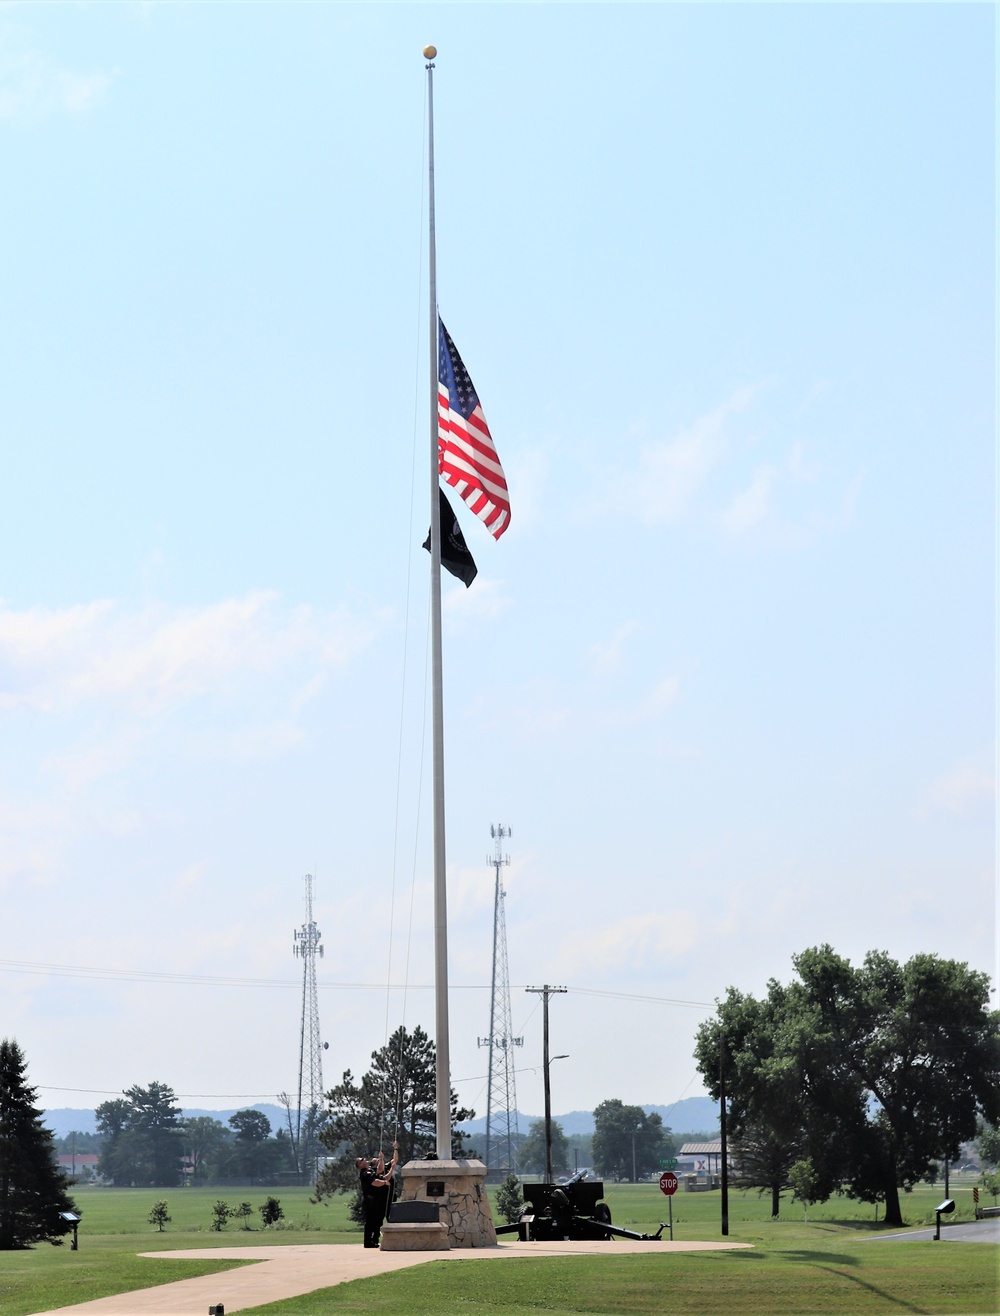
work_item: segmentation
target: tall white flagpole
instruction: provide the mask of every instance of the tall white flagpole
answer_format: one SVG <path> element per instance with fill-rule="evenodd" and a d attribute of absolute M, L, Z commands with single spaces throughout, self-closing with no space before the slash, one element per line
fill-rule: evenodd
<path fill-rule="evenodd" d="M 451 1160 L 451 1119 L 447 941 L 447 904 L 444 788 L 443 679 L 441 623 L 441 547 L 438 458 L 438 311 L 436 289 L 433 87 L 435 47 L 427 45 L 424 49 L 428 79 L 428 190 L 429 246 L 430 401 L 431 651 L 432 681 L 433 838 L 434 872 L 436 1097 L 436 1147 L 438 1160 Z"/>

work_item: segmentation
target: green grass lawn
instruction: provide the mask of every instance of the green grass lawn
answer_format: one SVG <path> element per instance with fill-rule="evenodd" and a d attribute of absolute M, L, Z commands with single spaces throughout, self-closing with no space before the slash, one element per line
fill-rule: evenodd
<path fill-rule="evenodd" d="M 242 1264 L 237 1262 L 182 1260 L 165 1263 L 137 1256 L 137 1251 L 150 1247 L 148 1238 L 120 1234 L 112 1244 L 107 1238 L 88 1240 L 88 1246 L 75 1253 L 64 1247 L 56 1249 L 46 1246 L 32 1250 L 0 1253 L 0 1312 L 5 1316 L 20 1316 L 158 1284 L 212 1273 Z"/>
<path fill-rule="evenodd" d="M 252 1309 L 254 1316 L 315 1316 L 328 1312 L 406 1313 L 410 1316 L 438 1316 L 442 1313 L 504 1312 L 504 1316 L 572 1313 L 617 1314 L 702 1313 L 807 1316 L 811 1313 L 996 1313 L 997 1305 L 996 1247 L 955 1243 L 951 1249 L 916 1243 L 870 1247 L 840 1235 L 789 1248 L 762 1247 L 750 1253 L 658 1254 L 614 1256 L 611 1243 L 608 1258 L 575 1258 L 523 1261 L 430 1262 L 410 1270 L 345 1284 L 296 1299 Z"/>
<path fill-rule="evenodd" d="M 268 1241 L 281 1242 L 286 1233 L 309 1234 L 322 1231 L 324 1242 L 353 1242 L 359 1231 L 348 1217 L 348 1198 L 339 1196 L 328 1204 L 311 1204 L 309 1188 L 200 1188 L 144 1189 L 89 1187 L 77 1185 L 70 1191 L 83 1218 L 80 1227 L 80 1247 L 85 1250 L 91 1239 L 112 1235 L 143 1235 L 141 1246 L 185 1247 L 251 1241 L 258 1244 L 264 1236 Z M 232 1208 L 247 1200 L 253 1206 L 252 1230 L 245 1230 L 232 1220 L 220 1234 L 211 1229 L 213 1206 L 221 1198 Z M 286 1218 L 277 1230 L 262 1231 L 259 1208 L 272 1194 L 280 1200 Z M 166 1200 L 171 1220 L 161 1235 L 147 1220 L 155 1201 Z"/>
<path fill-rule="evenodd" d="M 639 1313 L 851 1313 L 855 1312 L 992 1313 L 1000 1309 L 999 1249 L 987 1244 L 878 1242 L 885 1227 L 874 1222 L 874 1209 L 840 1197 L 811 1210 L 808 1225 L 799 1206 L 783 1202 L 781 1219 L 772 1222 L 768 1199 L 754 1194 L 730 1193 L 730 1240 L 754 1244 L 753 1252 L 670 1255 L 651 1243 L 648 1255 L 615 1255 L 615 1243 L 607 1244 L 607 1257 L 454 1263 L 440 1260 L 398 1273 L 355 1282 L 255 1310 L 255 1316 L 305 1316 L 330 1310 L 421 1313 L 496 1311 L 511 1316 L 540 1312 Z M 348 1218 L 346 1197 L 321 1206 L 309 1203 L 307 1189 L 200 1189 L 150 1190 L 77 1187 L 74 1192 L 82 1217 L 79 1252 L 44 1245 L 29 1251 L 0 1254 L 0 1314 L 19 1316 L 96 1297 L 226 1269 L 240 1262 L 148 1259 L 137 1252 L 268 1243 L 358 1243 L 361 1233 Z M 655 1185 L 608 1185 L 606 1195 L 615 1223 L 651 1233 L 666 1215 L 667 1202 Z M 679 1194 L 673 1198 L 676 1239 L 719 1239 L 719 1193 Z M 233 1206 L 246 1199 L 254 1205 L 256 1228 L 247 1232 L 233 1222 L 220 1234 L 211 1229 L 212 1207 L 220 1195 Z M 903 1200 L 908 1225 L 933 1224 L 933 1205 L 944 1196 L 940 1188 L 922 1187 Z M 287 1217 L 282 1229 L 262 1231 L 256 1209 L 272 1191 L 279 1197 Z M 146 1220 L 156 1199 L 165 1198 L 172 1220 L 160 1234 Z M 972 1216 L 971 1190 L 952 1186 L 960 1219 Z"/>
<path fill-rule="evenodd" d="M 71 1192 L 82 1216 L 79 1251 L 70 1251 L 68 1241 L 59 1247 L 44 1244 L 28 1251 L 0 1253 L 0 1315 L 17 1316 L 231 1268 L 241 1262 L 179 1260 L 168 1262 L 137 1256 L 140 1252 L 204 1247 L 313 1242 L 344 1243 L 360 1241 L 358 1228 L 348 1219 L 347 1198 L 335 1198 L 330 1206 L 310 1204 L 308 1188 L 231 1190 L 179 1188 L 171 1190 L 99 1188 L 76 1185 Z M 254 1206 L 253 1230 L 244 1230 L 233 1221 L 221 1232 L 212 1231 L 212 1207 L 221 1196 L 231 1207 L 246 1199 Z M 281 1229 L 261 1230 L 258 1208 L 271 1194 L 278 1196 L 287 1217 Z M 171 1220 L 161 1234 L 146 1221 L 151 1208 L 159 1198 L 167 1201 Z"/>

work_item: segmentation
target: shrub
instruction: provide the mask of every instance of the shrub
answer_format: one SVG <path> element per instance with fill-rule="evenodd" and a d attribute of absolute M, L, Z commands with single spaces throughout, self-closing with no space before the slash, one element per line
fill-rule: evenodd
<path fill-rule="evenodd" d="M 984 1170 L 980 1176 L 980 1182 L 987 1193 L 992 1194 L 995 1205 L 1000 1195 L 1000 1171 L 995 1170 L 991 1171 Z"/>
<path fill-rule="evenodd" d="M 818 1177 L 814 1169 L 811 1159 L 807 1158 L 795 1162 L 788 1171 L 788 1179 L 793 1192 L 793 1199 L 802 1202 L 804 1209 L 804 1221 L 808 1219 L 808 1205 L 818 1199 L 819 1195 Z"/>
<path fill-rule="evenodd" d="M 519 1182 L 517 1176 L 512 1173 L 500 1184 L 496 1198 L 497 1210 L 507 1223 L 513 1223 L 519 1219 L 524 1205 Z"/>

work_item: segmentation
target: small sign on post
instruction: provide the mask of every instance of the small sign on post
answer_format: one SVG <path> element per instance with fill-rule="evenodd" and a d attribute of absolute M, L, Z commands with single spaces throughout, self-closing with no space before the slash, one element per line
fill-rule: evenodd
<path fill-rule="evenodd" d="M 660 1176 L 659 1183 L 660 1190 L 668 1197 L 668 1219 L 670 1240 L 673 1241 L 672 1198 L 678 1187 L 678 1180 L 676 1174 L 671 1170 L 667 1170 Z"/>
<path fill-rule="evenodd" d="M 71 1251 L 78 1250 L 78 1227 L 82 1217 L 78 1213 L 70 1211 L 60 1212 L 60 1218 L 67 1222 L 72 1228 L 72 1238 L 70 1246 Z"/>

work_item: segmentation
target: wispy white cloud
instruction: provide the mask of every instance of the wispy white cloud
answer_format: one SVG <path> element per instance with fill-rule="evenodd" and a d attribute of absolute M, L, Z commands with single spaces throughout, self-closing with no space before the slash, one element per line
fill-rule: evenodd
<path fill-rule="evenodd" d="M 730 505 L 722 515 L 721 520 L 724 527 L 730 534 L 739 535 L 758 527 L 771 513 L 770 501 L 777 474 L 775 468 L 768 463 L 758 468 L 748 486 L 734 497 Z"/>
<path fill-rule="evenodd" d="M 819 486 L 822 482 L 822 470 L 802 440 L 796 440 L 782 457 L 757 465 L 747 484 L 735 493 L 717 519 L 718 526 L 734 540 L 752 541 L 762 539 L 773 545 L 800 547 L 812 541 L 816 535 L 845 528 L 851 523 L 864 478 L 862 470 L 844 487 L 838 508 L 830 503 L 831 489 L 825 508 L 806 492 L 806 486 Z"/>
<path fill-rule="evenodd" d="M 680 678 L 675 675 L 670 675 L 659 681 L 641 706 L 641 712 L 644 718 L 659 717 L 676 702 L 680 688 Z"/>
<path fill-rule="evenodd" d="M 373 643 L 383 618 L 284 605 L 274 594 L 257 594 L 200 607 L 131 607 L 106 601 L 74 607 L 17 609 L 0 605 L 0 807 L 0 885 L 52 886 L 77 870 L 91 846 L 133 840 L 143 828 L 172 829 L 189 783 L 283 756 L 309 735 L 305 703 Z M 165 791 L 146 794 L 137 785 L 155 774 L 163 781 Z"/>
<path fill-rule="evenodd" d="M 788 460 L 788 470 L 791 477 L 795 480 L 803 482 L 815 482 L 819 477 L 819 469 L 817 464 L 810 460 L 804 441 L 798 440 L 792 444 Z"/>
<path fill-rule="evenodd" d="M 848 524 L 853 520 L 858 502 L 860 498 L 866 474 L 864 468 L 851 480 L 846 489 L 843 496 L 841 520 L 844 524 Z"/>
<path fill-rule="evenodd" d="M 995 801 L 997 785 L 991 756 L 987 752 L 965 759 L 931 783 L 925 793 L 923 804 L 923 812 L 944 812 L 956 815 L 963 815 Z"/>
<path fill-rule="evenodd" d="M 481 726 L 500 727 L 524 740 L 534 741 L 564 730 L 574 722 L 573 699 L 561 684 L 552 680 L 536 679 L 508 692 L 503 703 L 498 704 L 496 700 L 479 700 L 477 723 Z"/>
<path fill-rule="evenodd" d="M 583 972 L 599 974 L 605 971 L 625 967 L 637 971 L 651 967 L 661 968 L 665 964 L 680 959 L 700 938 L 700 920 L 693 911 L 677 911 L 669 915 L 650 911 L 640 911 L 608 922 L 600 928 L 589 933 L 579 931 L 565 942 L 559 960 L 559 971 L 567 977 Z"/>
<path fill-rule="evenodd" d="M 680 677 L 672 674 L 662 678 L 642 697 L 633 706 L 611 712 L 603 720 L 608 726 L 629 726 L 654 721 L 662 717 L 677 700 L 680 690 Z"/>
<path fill-rule="evenodd" d="M 0 120 L 8 121 L 38 119 L 61 113 L 78 114 L 89 111 L 102 99 L 113 81 L 106 73 L 80 73 L 62 68 L 43 55 L 31 51 L 13 52 L 0 50 Z"/>
<path fill-rule="evenodd" d="M 548 455 L 540 448 L 521 449 L 516 455 L 516 461 L 510 464 L 508 478 L 510 483 L 511 505 L 515 515 L 518 533 L 526 530 L 537 523 L 543 515 L 545 488 L 549 470 Z"/>
<path fill-rule="evenodd" d="M 143 738 L 138 727 L 134 723 L 103 730 L 99 737 L 87 737 L 77 740 L 60 751 L 49 754 L 42 763 L 43 772 L 56 777 L 74 791 L 79 791 L 92 782 L 114 775 L 122 770 L 133 760 L 141 745 Z"/>
<path fill-rule="evenodd" d="M 480 574 L 469 588 L 460 583 L 446 590 L 442 598 L 442 614 L 453 628 L 467 622 L 480 622 L 498 617 L 509 607 L 510 599 L 504 592 L 505 582 L 497 579 L 487 578 Z"/>
<path fill-rule="evenodd" d="M 633 461 L 603 476 L 598 500 L 601 510 L 628 517 L 648 527 L 694 522 L 747 546 L 762 543 L 784 548 L 800 548 L 818 535 L 849 526 L 863 477 L 857 476 L 843 492 L 841 506 L 833 506 L 830 500 L 837 497 L 808 437 L 789 437 L 789 428 L 797 428 L 799 420 L 765 415 L 754 432 L 747 429 L 750 414 L 764 386 L 743 387 L 671 438 L 642 445 L 632 442 Z"/>
<path fill-rule="evenodd" d="M 618 628 L 607 642 L 589 646 L 587 653 L 596 675 L 603 677 L 611 675 L 622 668 L 627 641 L 639 630 L 639 624 L 631 619 Z"/>
<path fill-rule="evenodd" d="M 173 892 L 177 894 L 186 893 L 203 885 L 209 867 L 204 859 L 200 859 L 188 865 L 173 879 L 171 884 Z"/>
<path fill-rule="evenodd" d="M 631 471 L 621 472 L 610 481 L 610 500 L 616 510 L 627 511 L 649 525 L 676 522 L 687 513 L 726 451 L 726 427 L 731 418 L 748 407 L 753 397 L 753 389 L 743 388 L 734 393 L 726 402 L 700 418 L 688 428 L 669 440 L 648 444 L 640 450 L 637 467 Z"/>
<path fill-rule="evenodd" d="M 197 608 L 174 609 L 152 605 L 133 612 L 108 600 L 60 609 L 34 608 L 18 611 L 0 605 L 0 713 L 20 708 L 55 714 L 93 701 L 113 701 L 147 717 L 213 692 L 224 695 L 243 679 L 301 666 L 303 680 L 315 691 L 317 676 L 344 665 L 371 642 L 378 619 L 353 617 L 345 613 L 323 613 L 311 607 L 284 608 L 275 594 L 257 593 Z"/>
<path fill-rule="evenodd" d="M 61 846 L 61 837 L 67 822 L 67 807 L 64 800 L 40 801 L 36 798 L 16 800 L 5 794 L 0 794 L 0 885 L 15 877 L 22 886 L 37 881 L 39 875 L 54 872 Z"/>

